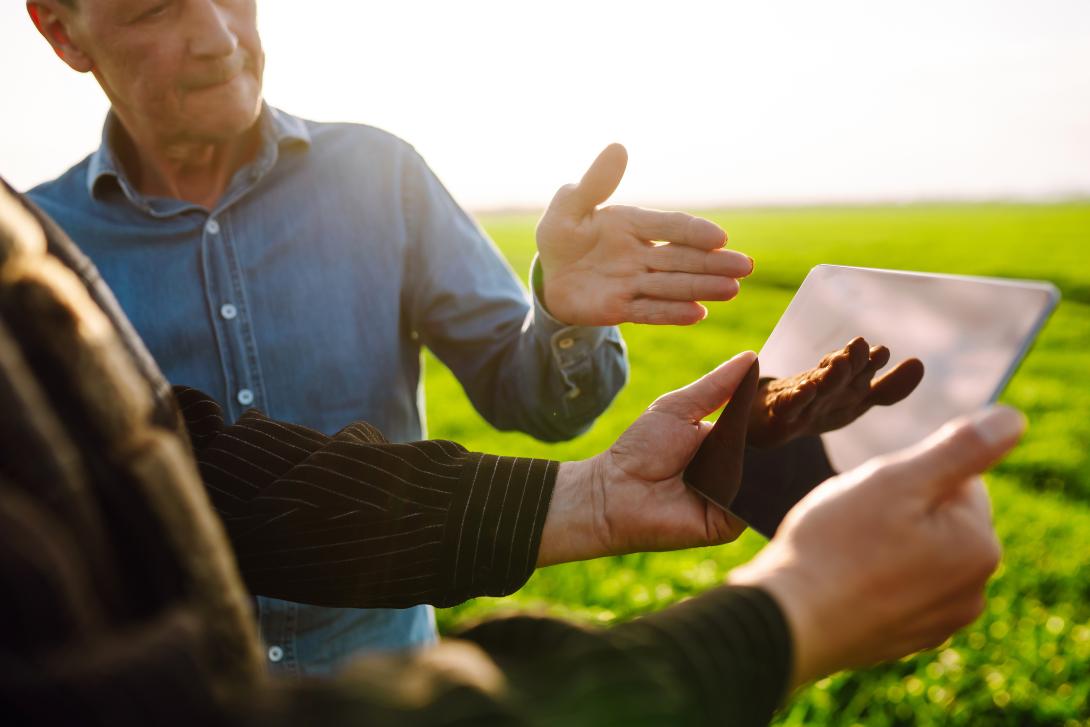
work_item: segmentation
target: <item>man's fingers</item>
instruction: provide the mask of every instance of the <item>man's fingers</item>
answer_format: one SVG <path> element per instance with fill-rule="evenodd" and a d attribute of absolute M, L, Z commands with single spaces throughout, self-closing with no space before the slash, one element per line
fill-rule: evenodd
<path fill-rule="evenodd" d="M 906 360 L 899 364 L 892 370 L 873 382 L 867 401 L 867 405 L 889 406 L 901 401 L 914 391 L 923 379 L 925 371 L 924 364 L 918 359 L 913 358 Z"/>
<path fill-rule="evenodd" d="M 644 240 L 653 241 L 662 241 L 707 250 L 719 249 L 726 244 L 727 236 L 723 229 L 708 220 L 681 212 L 670 212 L 632 207 L 611 207 L 612 214 L 624 216 L 633 234 Z"/>
<path fill-rule="evenodd" d="M 691 325 L 701 321 L 707 316 L 707 309 L 695 302 L 672 301 L 650 298 L 637 298 L 628 303 L 628 312 L 626 320 L 633 323 L 656 325 Z"/>
<path fill-rule="evenodd" d="M 870 360 L 869 366 L 873 368 L 873 372 L 880 370 L 889 362 L 891 355 L 890 349 L 883 345 L 871 347 L 869 356 Z"/>
<path fill-rule="evenodd" d="M 846 347 L 851 368 L 853 378 L 864 370 L 869 361 L 870 346 L 865 339 L 861 337 L 857 337 L 850 342 Z"/>
<path fill-rule="evenodd" d="M 819 393 L 826 395 L 833 391 L 838 390 L 852 378 L 852 368 L 848 352 L 844 350 L 834 355 L 822 366 L 823 370 L 818 373 L 814 380 L 818 387 Z"/>
<path fill-rule="evenodd" d="M 551 205 L 552 209 L 566 215 L 577 217 L 584 217 L 592 212 L 612 195 L 618 186 L 626 169 L 628 157 L 625 147 L 620 144 L 614 143 L 606 147 L 593 162 L 578 184 L 564 186 L 556 194 Z"/>
<path fill-rule="evenodd" d="M 734 250 L 717 249 L 708 251 L 678 244 L 665 244 L 646 248 L 646 265 L 654 271 L 671 272 L 681 272 L 725 276 L 740 278 L 748 276 L 753 270 L 753 260 L 747 256 Z"/>
<path fill-rule="evenodd" d="M 689 385 L 661 397 L 654 405 L 656 409 L 695 421 L 699 421 L 719 408 L 731 398 L 738 386 L 751 370 L 756 362 L 756 354 L 750 350 L 735 356 Z"/>
<path fill-rule="evenodd" d="M 869 360 L 863 368 L 861 372 L 856 375 L 852 383 L 852 387 L 865 396 L 869 396 L 872 380 L 876 373 L 888 363 L 890 356 L 889 350 L 884 346 L 875 346 L 869 350 Z M 866 402 L 867 407 L 873 406 L 873 402 Z"/>
<path fill-rule="evenodd" d="M 918 488 L 930 504 L 936 504 L 950 497 L 958 487 L 963 487 L 968 479 L 985 471 L 1011 450 L 1021 437 L 1025 427 L 1025 419 L 1021 413 L 1009 407 L 995 406 L 981 411 L 971 417 L 954 420 L 919 444 L 895 456 L 890 474 L 894 482 L 903 482 L 911 487 Z"/>
<path fill-rule="evenodd" d="M 641 296 L 663 300 L 676 301 L 724 301 L 732 299 L 739 293 L 740 285 L 735 278 L 685 273 L 661 272 L 643 274 L 637 282 L 637 290 Z"/>

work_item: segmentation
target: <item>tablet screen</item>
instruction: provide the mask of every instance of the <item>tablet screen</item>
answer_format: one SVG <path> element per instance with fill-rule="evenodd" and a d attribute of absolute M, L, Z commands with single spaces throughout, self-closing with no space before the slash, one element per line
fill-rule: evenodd
<path fill-rule="evenodd" d="M 1060 297 L 1056 287 L 1043 283 L 821 265 L 811 271 L 760 353 L 761 376 L 786 377 L 814 367 L 825 354 L 839 349 L 856 336 L 864 336 L 871 345 L 886 345 L 891 351 L 891 367 L 905 358 L 916 357 L 923 361 L 927 372 L 917 391 L 893 407 L 876 407 L 851 425 L 822 437 L 833 466 L 840 472 L 874 457 L 920 441 L 951 418 L 975 411 L 997 398 Z"/>

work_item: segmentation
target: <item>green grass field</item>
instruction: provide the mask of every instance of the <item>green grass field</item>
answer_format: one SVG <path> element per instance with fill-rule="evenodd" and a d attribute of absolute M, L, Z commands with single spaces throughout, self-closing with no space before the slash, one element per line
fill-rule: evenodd
<path fill-rule="evenodd" d="M 1060 286 L 1065 299 L 1003 398 L 1028 413 L 1031 428 L 1022 446 L 989 477 L 997 525 L 1005 550 L 1004 563 L 989 588 L 989 605 L 983 618 L 937 650 L 881 667 L 826 679 L 795 695 L 782 710 L 777 725 L 1090 725 L 1090 385 L 1090 203 L 1056 205 L 931 205 L 886 207 L 737 210 L 707 214 L 729 230 L 732 245 L 757 259 L 757 269 L 734 302 L 712 305 L 708 320 L 690 329 L 624 326 L 631 364 L 630 383 L 590 432 L 571 442 L 547 446 L 522 435 L 494 432 L 471 408 L 456 381 L 436 360 L 428 359 L 426 379 L 430 436 L 454 439 L 475 450 L 566 459 L 587 457 L 603 449 L 658 395 L 689 382 L 739 350 L 760 348 L 809 268 L 823 262 L 916 270 L 1048 279 Z M 732 567 L 748 559 L 764 545 L 761 537 L 748 532 L 737 544 L 676 553 L 645 554 L 560 566 L 539 571 L 522 591 L 507 599 L 479 599 L 439 614 L 441 628 L 448 630 L 493 612 L 529 607 L 604 625 L 662 607 L 722 582 Z M 533 217 L 499 216 L 481 220 L 516 269 L 524 276 L 534 251 Z"/>

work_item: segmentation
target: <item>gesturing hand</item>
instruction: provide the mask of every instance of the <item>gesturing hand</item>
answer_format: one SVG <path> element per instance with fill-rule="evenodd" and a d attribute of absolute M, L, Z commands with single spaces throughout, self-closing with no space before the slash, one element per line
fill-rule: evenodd
<path fill-rule="evenodd" d="M 884 346 L 870 347 L 865 339 L 857 337 L 841 350 L 826 355 L 815 368 L 792 377 L 762 381 L 750 418 L 747 443 L 757 448 L 768 448 L 781 445 L 794 438 L 833 431 L 848 425 L 874 406 L 888 406 L 903 400 L 918 386 L 924 375 L 924 365 L 916 358 L 907 359 L 877 380 L 873 380 L 876 373 L 890 361 L 890 351 Z"/>
<path fill-rule="evenodd" d="M 565 185 L 556 194 L 537 227 L 537 241 L 543 278 L 543 304 L 556 319 L 572 325 L 614 325 L 624 322 L 687 325 L 703 320 L 707 311 L 697 300 L 731 300 L 739 291 L 738 279 L 752 273 L 753 261 L 741 253 L 725 250 L 726 233 L 712 222 L 680 212 L 667 212 L 618 205 L 599 208 L 615 191 L 627 166 L 627 153 L 622 145 L 612 144 L 601 153 L 578 184 Z"/>
<path fill-rule="evenodd" d="M 682 473 L 713 425 L 701 420 L 729 400 L 756 360 L 754 353 L 742 353 L 688 386 L 660 397 L 632 424 L 608 450 L 586 461 L 562 463 L 543 531 L 538 566 L 630 552 L 667 550 L 722 543 L 735 539 L 746 527 L 740 519 L 705 500 L 682 481 Z M 740 458 L 744 446 L 745 426 L 734 429 L 738 441 L 721 443 L 723 447 L 737 449 Z M 732 402 L 722 416 L 733 416 Z"/>

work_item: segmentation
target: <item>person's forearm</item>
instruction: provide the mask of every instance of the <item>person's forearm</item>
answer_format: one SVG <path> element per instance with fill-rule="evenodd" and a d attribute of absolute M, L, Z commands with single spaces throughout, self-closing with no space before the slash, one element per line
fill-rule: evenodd
<path fill-rule="evenodd" d="M 601 488 L 597 486 L 595 472 L 597 458 L 587 460 L 561 463 L 558 468 L 554 491 L 544 525 L 536 565 L 542 567 L 612 555 L 606 538 L 601 526 L 603 505 Z"/>
<path fill-rule="evenodd" d="M 293 724 L 320 705 L 328 705 L 336 723 L 410 726 L 450 723 L 453 714 L 466 723 L 597 725 L 731 725 L 745 727 L 767 724 L 786 692 L 791 653 L 790 634 L 776 603 L 760 589 L 721 588 L 660 613 L 609 629 L 589 629 L 552 619 L 523 616 L 486 622 L 431 650 L 410 655 L 377 657 L 359 662 L 335 683 L 312 684 L 280 695 L 271 708 L 258 702 L 255 709 L 261 725 Z"/>
<path fill-rule="evenodd" d="M 498 249 L 455 201 L 419 156 L 408 154 L 402 176 L 406 239 L 402 319 L 415 335 L 418 343 L 430 349 L 455 375 L 478 412 L 498 430 L 518 430 L 544 441 L 565 441 L 585 431 L 612 400 L 625 382 L 627 366 L 619 333 L 616 328 L 570 326 L 548 314 L 535 291 L 530 298 Z"/>
<path fill-rule="evenodd" d="M 615 628 L 614 638 L 626 640 L 638 650 L 643 649 L 669 674 L 684 692 L 683 702 L 688 705 L 687 712 L 695 724 L 765 725 L 790 691 L 794 657 L 792 633 L 782 608 L 770 594 L 760 587 L 731 586 L 717 589 L 662 611 Z"/>
<path fill-rule="evenodd" d="M 479 595 L 506 595 L 522 585 L 534 569 L 558 466 L 547 460 L 496 457 L 470 452 L 449 441 L 388 444 L 374 428 L 358 422 L 331 438 L 299 426 L 270 420 L 254 410 L 246 413 L 237 423 L 225 428 L 216 402 L 196 390 L 177 388 L 204 482 L 229 534 L 243 578 L 255 594 L 332 607 L 404 607 L 424 603 L 449 606 Z"/>

